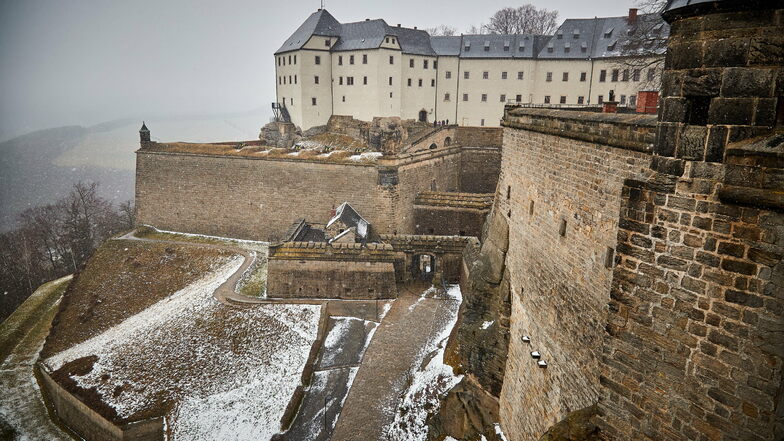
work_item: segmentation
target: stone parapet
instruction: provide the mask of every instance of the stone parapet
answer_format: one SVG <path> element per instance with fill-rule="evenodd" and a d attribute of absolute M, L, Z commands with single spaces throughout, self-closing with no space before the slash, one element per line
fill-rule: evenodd
<path fill-rule="evenodd" d="M 656 117 L 651 115 L 635 114 L 613 114 L 579 111 L 536 108 L 508 108 L 501 123 L 503 127 L 526 130 L 632 150 L 642 152 L 652 152 L 656 127 Z"/>

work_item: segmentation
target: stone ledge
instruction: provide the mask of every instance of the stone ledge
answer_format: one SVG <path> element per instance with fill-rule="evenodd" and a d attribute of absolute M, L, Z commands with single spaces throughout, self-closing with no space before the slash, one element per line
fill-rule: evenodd
<path fill-rule="evenodd" d="M 566 110 L 531 108 L 511 109 L 506 113 L 502 122 L 503 127 L 532 131 L 562 137 L 647 153 L 652 152 L 656 128 L 656 116 L 644 114 L 613 114 Z"/>

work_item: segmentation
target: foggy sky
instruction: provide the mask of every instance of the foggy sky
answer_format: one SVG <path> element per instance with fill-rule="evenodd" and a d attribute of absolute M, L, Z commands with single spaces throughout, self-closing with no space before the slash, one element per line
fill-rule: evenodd
<path fill-rule="evenodd" d="M 125 117 L 137 118 L 239 112 L 268 107 L 275 94 L 273 53 L 319 4 L 319 0 L 239 0 L 231 1 L 209 0 L 0 0 L 0 140 L 39 129 L 67 125 L 89 125 Z M 525 3 L 505 0 L 392 0 L 365 2 L 346 0 L 325 0 L 325 8 L 341 22 L 358 21 L 367 18 L 383 18 L 389 23 L 424 28 L 442 24 L 454 25 L 461 33 L 471 25 L 483 23 L 496 9 Z M 534 5 L 560 11 L 559 19 L 625 15 L 635 0 L 531 0 Z"/>

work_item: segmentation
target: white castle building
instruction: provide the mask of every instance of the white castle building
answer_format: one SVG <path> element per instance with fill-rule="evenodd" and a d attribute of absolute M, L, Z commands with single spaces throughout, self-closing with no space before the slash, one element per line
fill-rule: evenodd
<path fill-rule="evenodd" d="M 341 24 L 324 8 L 309 16 L 275 53 L 277 104 L 292 122 L 303 129 L 325 124 L 331 115 L 350 115 L 363 121 L 378 116 L 390 116 L 427 121 L 442 121 L 473 126 L 498 126 L 507 102 L 578 105 L 599 104 L 608 99 L 611 89 L 620 105 L 634 105 L 640 90 L 658 90 L 658 67 L 645 67 L 645 63 L 623 64 L 631 50 L 661 58 L 669 29 L 657 14 L 638 15 L 634 8 L 628 16 L 565 20 L 554 35 L 483 35 L 431 36 L 423 30 L 389 25 L 381 19 Z M 643 26 L 646 38 L 634 38 Z"/>

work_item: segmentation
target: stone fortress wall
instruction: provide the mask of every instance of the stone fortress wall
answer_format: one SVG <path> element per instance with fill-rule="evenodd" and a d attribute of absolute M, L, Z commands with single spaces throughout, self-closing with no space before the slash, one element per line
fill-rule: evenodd
<path fill-rule="evenodd" d="M 590 114 L 542 109 L 507 109 L 499 184 L 488 225 L 509 225 L 489 230 L 482 243 L 508 243 L 508 249 L 497 246 L 504 265 L 466 255 L 468 267 L 477 269 L 464 290 L 465 303 L 481 302 L 490 315 L 460 309 L 462 317 L 449 345 L 459 347 L 456 361 L 480 391 L 464 388 L 442 400 L 442 411 L 431 426 L 438 433 L 463 438 L 475 431 L 492 432 L 493 417 L 475 410 L 496 398 L 501 423 L 509 440 L 554 440 L 574 429 L 570 439 L 592 439 L 623 440 L 780 440 L 784 434 L 783 408 L 784 332 L 784 127 L 784 10 L 756 2 L 757 10 L 735 1 L 681 6 L 664 14 L 673 26 L 664 70 L 660 120 L 642 116 Z M 486 266 L 496 267 L 501 293 L 476 301 L 473 294 Z M 508 342 L 507 353 L 482 342 Z M 539 368 L 530 351 L 538 351 L 547 368 Z M 456 407 L 469 416 L 454 424 Z M 501 326 L 479 327 L 493 319 Z"/>
<path fill-rule="evenodd" d="M 269 241 L 280 239 L 290 224 L 299 218 L 318 219 L 329 217 L 331 211 L 346 200 L 367 218 L 379 233 L 414 233 L 416 229 L 414 217 L 414 200 L 419 192 L 433 190 L 455 192 L 464 189 L 492 192 L 495 188 L 500 157 L 500 129 L 462 128 L 433 132 L 433 138 L 418 141 L 429 145 L 436 142 L 438 148 L 382 157 L 376 163 L 354 162 L 332 162 L 324 160 L 253 157 L 166 151 L 165 143 L 154 149 L 137 150 L 136 195 L 137 223 L 167 230 Z M 444 146 L 445 135 L 454 133 L 449 146 Z"/>

